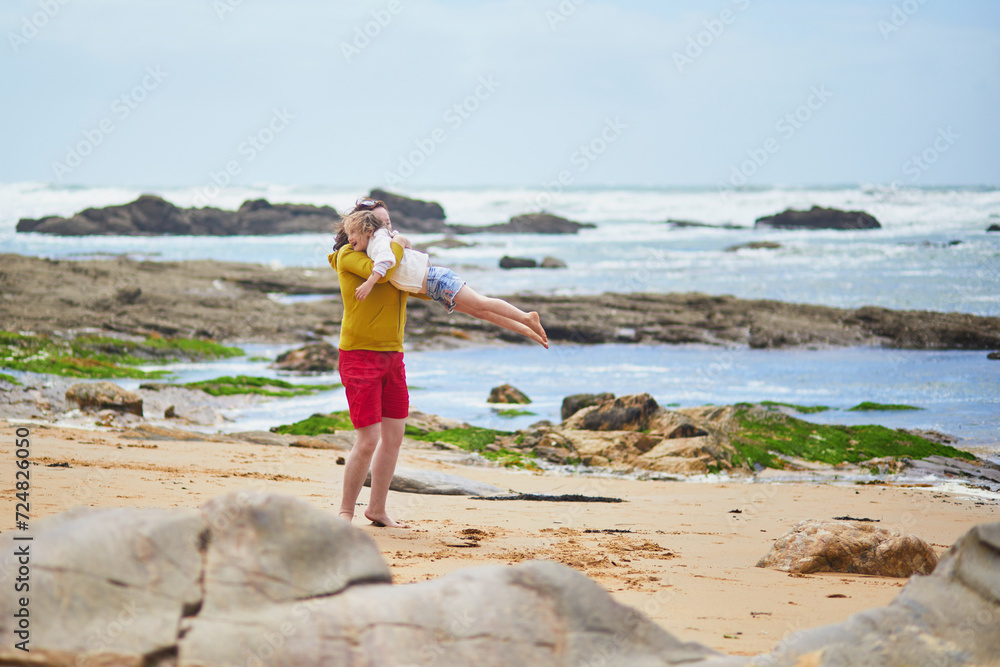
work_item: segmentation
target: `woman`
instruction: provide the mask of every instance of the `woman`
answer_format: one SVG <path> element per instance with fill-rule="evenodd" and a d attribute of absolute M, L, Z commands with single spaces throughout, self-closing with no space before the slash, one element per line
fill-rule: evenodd
<path fill-rule="evenodd" d="M 338 516 L 349 521 L 353 520 L 355 506 L 370 467 L 372 477 L 370 499 L 364 514 L 374 525 L 385 527 L 407 527 L 391 519 L 386 510 L 386 502 L 404 432 L 409 403 L 403 360 L 403 337 L 408 293 L 399 291 L 387 281 L 393 270 L 377 282 L 364 302 L 355 299 L 355 291 L 371 275 L 373 264 L 364 252 L 355 251 L 347 242 L 346 235 L 338 233 L 333 252 L 327 258 L 337 272 L 344 306 L 340 340 L 339 370 L 348 400 L 351 419 L 357 434 L 357 440 L 346 461 L 342 501 Z M 377 209 L 387 219 L 389 214 L 383 202 L 362 197 L 353 211 Z M 402 254 L 402 246 L 393 244 L 398 249 L 397 266 Z"/>

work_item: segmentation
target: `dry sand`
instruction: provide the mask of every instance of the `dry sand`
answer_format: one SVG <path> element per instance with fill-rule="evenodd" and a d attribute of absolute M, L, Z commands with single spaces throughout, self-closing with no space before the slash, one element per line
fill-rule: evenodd
<path fill-rule="evenodd" d="M 755 654 L 771 650 L 788 632 L 841 621 L 854 613 L 889 603 L 906 580 L 841 574 L 799 576 L 753 567 L 775 540 L 799 520 L 847 515 L 881 520 L 879 526 L 912 533 L 930 542 L 940 554 L 973 525 L 998 520 L 998 504 L 929 488 L 855 485 L 696 483 L 589 478 L 511 471 L 484 465 L 464 465 L 454 452 L 407 448 L 399 465 L 448 472 L 521 492 L 615 496 L 627 501 L 619 504 L 473 500 L 463 497 L 390 493 L 389 508 L 395 517 L 411 524 L 408 530 L 376 528 L 359 518 L 353 523 L 375 539 L 399 584 L 428 580 L 461 568 L 490 564 L 510 564 L 533 558 L 557 560 L 584 573 L 603 585 L 620 602 L 640 609 L 680 639 L 696 641 L 730 654 Z M 27 425 L 31 432 L 31 520 L 77 506 L 195 507 L 218 494 L 243 489 L 295 495 L 335 515 L 343 470 L 335 461 L 345 452 L 208 441 L 159 441 L 124 437 L 122 433 Z M 0 420 L 1 463 L 6 480 L 13 480 L 15 426 Z M 0 493 L 6 501 L 0 529 L 14 528 L 14 491 L 9 481 Z"/>

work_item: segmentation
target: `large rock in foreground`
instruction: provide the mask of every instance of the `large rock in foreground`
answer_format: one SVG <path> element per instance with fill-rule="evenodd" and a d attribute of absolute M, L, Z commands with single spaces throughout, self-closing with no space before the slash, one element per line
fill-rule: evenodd
<path fill-rule="evenodd" d="M 807 211 L 788 209 L 781 213 L 759 218 L 755 221 L 755 227 L 759 227 L 783 229 L 840 229 L 844 230 L 865 229 L 876 229 L 881 227 L 877 220 L 869 214 L 861 211 L 845 211 L 837 209 L 814 206 Z"/>
<path fill-rule="evenodd" d="M 823 521 L 810 520 L 797 523 L 789 533 L 777 539 L 771 551 L 757 563 L 757 567 L 772 568 L 792 573 L 837 572 L 894 577 L 909 577 L 914 574 L 930 574 L 937 565 L 938 559 L 930 545 L 916 536 L 899 534 L 876 526 L 870 523 L 839 520 Z"/>
<path fill-rule="evenodd" d="M 807 665 L 818 667 L 865 665 L 884 667 L 967 667 L 1000 664 L 1000 523 L 977 525 L 954 544 L 931 575 L 913 577 L 897 597 L 888 606 L 859 613 L 838 624 L 794 633 L 788 636 L 773 653 L 757 657 L 752 664 L 788 667 Z"/>
<path fill-rule="evenodd" d="M 24 544 L 31 552 L 30 655 L 14 647 L 20 604 L 13 595 L 0 596 L 0 632 L 9 639 L 0 644 L 0 663 L 46 666 L 81 664 L 113 666 L 332 665 L 579 665 L 600 656 L 602 665 L 718 664 L 725 657 L 701 645 L 680 642 L 639 612 L 616 603 L 604 589 L 580 573 L 557 563 L 535 561 L 514 567 L 492 566 L 460 571 L 426 583 L 390 586 L 390 573 L 371 538 L 332 515 L 294 498 L 236 492 L 211 500 L 199 510 L 116 509 L 72 511 L 35 523 L 32 543 L 15 542 L 10 534 L 0 537 L 0 546 L 8 555 Z M 12 581 L 19 566 L 15 558 L 3 562 L 2 580 Z"/>
<path fill-rule="evenodd" d="M 67 236 L 98 235 L 154 236 L 163 235 L 264 235 L 330 232 L 339 219 L 337 212 L 329 206 L 318 207 L 304 204 L 272 204 L 263 199 L 246 201 L 236 212 L 211 207 L 199 208 L 180 208 L 158 196 L 146 194 L 127 204 L 107 207 L 86 209 L 68 218 L 53 216 L 36 219 L 21 219 L 17 225 L 17 232 L 33 232 Z"/>

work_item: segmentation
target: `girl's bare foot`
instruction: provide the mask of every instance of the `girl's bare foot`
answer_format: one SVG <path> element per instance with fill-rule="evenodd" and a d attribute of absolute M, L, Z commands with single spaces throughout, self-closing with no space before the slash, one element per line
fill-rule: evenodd
<path fill-rule="evenodd" d="M 540 318 L 537 312 L 533 311 L 528 313 L 528 320 L 529 318 L 528 326 L 542 339 L 541 343 L 548 349 L 547 340 L 547 335 L 540 323 Z"/>
<path fill-rule="evenodd" d="M 350 523 L 353 519 L 354 515 L 353 512 L 350 512 L 342 510 L 337 514 L 340 518 L 345 520 Z"/>
<path fill-rule="evenodd" d="M 531 330 L 527 336 L 547 349 L 549 348 L 548 342 L 536 333 Z"/>
<path fill-rule="evenodd" d="M 395 521 L 385 513 L 379 514 L 370 513 L 366 509 L 365 513 L 365 517 L 371 521 L 373 525 L 379 527 L 402 528 L 408 528 L 408 526 Z"/>

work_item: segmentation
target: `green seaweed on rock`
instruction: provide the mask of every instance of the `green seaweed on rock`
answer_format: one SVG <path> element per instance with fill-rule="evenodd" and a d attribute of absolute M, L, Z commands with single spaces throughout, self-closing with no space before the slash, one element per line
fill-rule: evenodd
<path fill-rule="evenodd" d="M 897 411 L 922 410 L 923 408 L 901 404 L 883 404 L 865 401 L 856 406 L 848 409 L 848 411 Z"/>
<path fill-rule="evenodd" d="M 831 408 L 827 406 L 806 406 L 783 402 L 769 401 L 762 401 L 759 405 L 770 406 L 777 406 L 789 408 L 803 414 L 817 413 L 830 410 Z"/>
<path fill-rule="evenodd" d="M 272 428 L 271 431 L 284 434 L 314 436 L 322 434 L 330 434 L 354 429 L 349 416 L 349 411 L 339 411 L 327 414 L 313 414 L 309 418 L 293 423 Z"/>
<path fill-rule="evenodd" d="M 151 337 L 139 342 L 108 337 L 87 335 L 68 340 L 55 339 L 48 336 L 19 334 L 0 330 L 0 367 L 24 371 L 80 378 L 115 378 L 158 379 L 170 374 L 168 370 L 145 371 L 133 367 L 150 363 L 168 363 L 180 360 L 197 360 L 239 356 L 244 353 L 238 348 L 224 346 L 210 341 Z"/>
<path fill-rule="evenodd" d="M 510 432 L 471 426 L 464 428 L 457 428 L 428 432 L 421 435 L 412 435 L 413 439 L 428 442 L 446 442 L 467 451 L 481 455 L 482 457 L 506 467 L 516 467 L 537 470 L 538 466 L 528 454 L 502 447 L 492 448 L 498 436 L 507 436 L 513 434 Z"/>
<path fill-rule="evenodd" d="M 535 412 L 513 408 L 507 409 L 502 409 L 492 408 L 493 412 L 499 416 L 506 418 L 511 418 L 519 416 L 525 416 L 538 415 Z"/>
<path fill-rule="evenodd" d="M 877 425 L 850 426 L 815 424 L 780 413 L 740 406 L 736 415 L 737 429 L 732 439 L 734 449 L 733 464 L 752 468 L 756 465 L 779 469 L 785 467 L 779 455 L 835 465 L 843 463 L 859 464 L 870 459 L 888 457 L 907 457 L 913 459 L 921 459 L 934 455 L 972 460 L 976 458 L 973 454 L 950 446 L 934 442 L 913 434 Z"/>
<path fill-rule="evenodd" d="M 341 387 L 340 383 L 311 385 L 290 383 L 286 381 L 270 378 L 241 375 L 237 376 L 225 376 L 208 380 L 188 383 L 183 386 L 193 389 L 197 389 L 214 396 L 245 394 L 253 394 L 274 397 L 292 397 L 313 394 L 320 391 Z"/>

